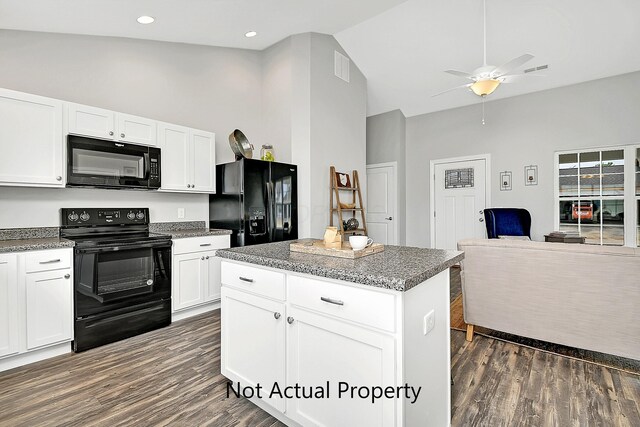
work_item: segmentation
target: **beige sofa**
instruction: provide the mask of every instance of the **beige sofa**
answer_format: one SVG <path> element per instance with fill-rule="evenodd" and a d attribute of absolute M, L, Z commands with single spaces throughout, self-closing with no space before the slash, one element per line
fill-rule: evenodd
<path fill-rule="evenodd" d="M 474 325 L 541 340 L 640 360 L 640 249 L 631 248 L 492 239 L 482 240 L 463 240 L 458 243 L 458 248 L 466 253 L 462 265 L 462 289 L 465 322 L 470 325 L 467 329 L 467 339 L 472 340 Z"/>

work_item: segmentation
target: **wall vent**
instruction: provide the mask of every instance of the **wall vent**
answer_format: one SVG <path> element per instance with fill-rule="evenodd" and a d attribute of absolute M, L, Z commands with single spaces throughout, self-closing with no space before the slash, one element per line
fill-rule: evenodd
<path fill-rule="evenodd" d="M 539 66 L 530 68 L 524 70 L 524 73 L 529 73 L 544 70 L 549 68 L 549 65 L 547 64 Z"/>
<path fill-rule="evenodd" d="M 337 51 L 334 51 L 334 72 L 335 76 L 349 83 L 350 62 L 349 58 Z"/>

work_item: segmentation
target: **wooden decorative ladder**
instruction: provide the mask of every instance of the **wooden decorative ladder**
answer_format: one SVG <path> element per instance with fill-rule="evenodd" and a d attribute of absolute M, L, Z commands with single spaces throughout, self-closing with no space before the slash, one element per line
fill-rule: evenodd
<path fill-rule="evenodd" d="M 363 203 L 361 189 L 357 170 L 353 170 L 351 178 L 351 187 L 339 187 L 338 185 L 335 167 L 331 165 L 330 170 L 330 184 L 331 188 L 330 195 L 330 225 L 334 226 L 334 215 L 337 214 L 338 218 L 338 227 L 339 231 L 343 236 L 360 233 L 368 236 L 365 214 L 365 210 Z M 352 212 L 352 216 L 355 217 L 357 212 L 361 214 L 360 225 L 357 229 L 351 230 L 344 230 L 343 221 L 343 211 Z M 355 205 L 353 208 L 342 208 L 341 203 L 340 192 L 352 192 L 351 203 Z M 337 204 L 334 206 L 334 197 Z"/>

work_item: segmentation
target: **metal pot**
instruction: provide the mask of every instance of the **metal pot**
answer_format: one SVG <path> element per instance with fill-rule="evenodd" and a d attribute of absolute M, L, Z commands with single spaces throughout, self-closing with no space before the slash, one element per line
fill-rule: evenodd
<path fill-rule="evenodd" d="M 252 157 L 254 147 L 249 142 L 245 135 L 238 129 L 235 129 L 229 136 L 229 141 L 231 148 L 237 157 L 243 157 L 251 159 Z"/>

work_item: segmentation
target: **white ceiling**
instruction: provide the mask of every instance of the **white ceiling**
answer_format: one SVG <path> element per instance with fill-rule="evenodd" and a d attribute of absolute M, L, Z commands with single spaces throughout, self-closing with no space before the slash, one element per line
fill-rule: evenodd
<path fill-rule="evenodd" d="M 368 85 L 368 114 L 372 115 L 400 108 L 407 117 L 481 102 L 478 97 L 464 89 L 432 98 L 431 95 L 469 81 L 443 72 L 449 68 L 470 72 L 482 65 L 482 0 L 410 0 L 366 21 L 334 35 L 367 77 Z M 531 77 L 524 81 L 501 85 L 487 100 L 507 97 L 640 70 L 640 0 L 599 1 L 593 0 L 487 0 L 487 47 L 489 64 L 499 65 L 527 52 L 536 56 L 524 68 L 548 63 L 550 68 L 543 72 L 547 77 Z"/>
<path fill-rule="evenodd" d="M 400 3 L 405 0 L 166 0 L 0 0 L 0 28 L 21 30 L 124 37 L 261 50 L 293 34 L 312 32 L 333 34 L 378 14 Z M 155 23 L 148 25 L 140 25 L 135 21 L 141 14 L 155 17 Z M 243 35 L 250 30 L 258 31 L 258 36 L 248 39 Z"/>
<path fill-rule="evenodd" d="M 432 98 L 432 94 L 466 83 L 464 79 L 443 73 L 447 68 L 471 72 L 482 64 L 482 0 L 122 0 L 0 0 L 0 28 L 24 30 L 125 37 L 261 50 L 292 34 L 310 32 L 333 33 L 368 79 L 368 115 L 399 109 L 409 116 L 477 103 L 480 99 L 464 89 Z M 640 0 L 618 0 L 606 2 L 594 0 L 487 0 L 488 63 L 498 65 L 524 53 L 531 53 L 536 57 L 524 67 L 549 64 L 545 77 L 532 77 L 525 81 L 502 85 L 488 99 L 497 99 L 619 74 L 640 70 Z M 135 22 L 139 15 L 153 15 L 157 22 L 145 26 Z M 258 37 L 247 38 L 243 35 L 250 30 L 258 31 Z"/>

